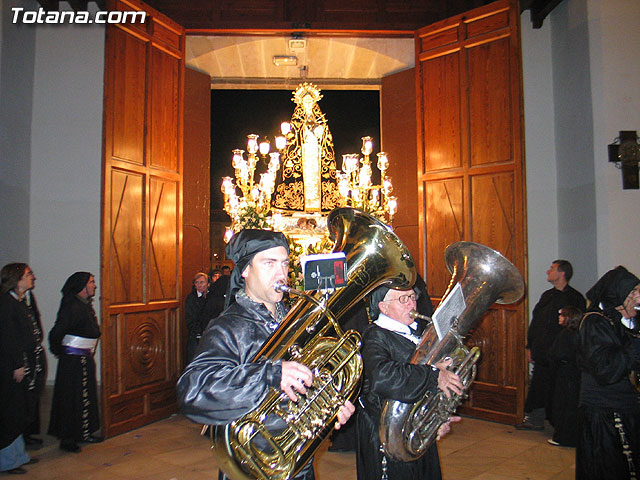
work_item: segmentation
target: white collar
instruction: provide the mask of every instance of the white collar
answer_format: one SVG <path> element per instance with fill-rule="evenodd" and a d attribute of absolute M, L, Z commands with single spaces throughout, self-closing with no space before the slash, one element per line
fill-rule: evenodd
<path fill-rule="evenodd" d="M 378 326 L 385 329 L 399 334 L 409 339 L 416 344 L 420 342 L 420 338 L 416 336 L 412 333 L 412 329 L 408 326 L 400 322 L 389 317 L 382 313 L 380 313 L 378 319 L 374 323 Z M 411 325 L 414 329 L 417 328 L 417 323 L 414 321 Z"/>

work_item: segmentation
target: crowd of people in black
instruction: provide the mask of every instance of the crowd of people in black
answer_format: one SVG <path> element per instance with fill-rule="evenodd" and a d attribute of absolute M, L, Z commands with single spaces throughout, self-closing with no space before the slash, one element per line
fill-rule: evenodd
<path fill-rule="evenodd" d="M 527 354 L 532 367 L 529 388 L 525 404 L 525 419 L 515 427 L 520 430 L 544 430 L 545 418 L 553 426 L 554 432 L 548 443 L 554 446 L 576 447 L 576 480 L 625 479 L 637 478 L 640 467 L 640 325 L 636 319 L 640 306 L 640 279 L 621 265 L 607 272 L 586 292 L 586 299 L 568 284 L 573 272 L 571 264 L 565 260 L 555 260 L 547 272 L 552 288 L 544 292 L 534 308 L 527 339 Z"/>
<path fill-rule="evenodd" d="M 640 465 L 640 326 L 635 320 L 640 307 L 640 279 L 620 265 L 601 277 L 584 296 L 569 285 L 574 270 L 567 260 L 555 260 L 547 272 L 547 281 L 553 286 L 536 303 L 528 330 L 526 349 L 531 368 L 524 420 L 515 427 L 520 430 L 544 430 L 546 419 L 555 430 L 547 442 L 553 446 L 576 447 L 576 479 L 635 479 Z M 282 292 L 274 289 L 274 283 L 287 284 L 289 248 L 285 238 L 274 232 L 247 230 L 235 236 L 226 249 L 236 268 L 195 274 L 192 292 L 185 298 L 185 323 L 188 331 L 187 366 L 177 385 L 182 411 L 195 421 L 209 425 L 228 423 L 253 408 L 271 387 L 281 389 L 293 402 L 313 384 L 313 371 L 296 361 L 249 361 L 286 313 Z M 433 310 L 422 278 L 412 290 L 377 289 L 367 297 L 366 308 L 353 315 L 363 339 L 364 379 L 356 423 L 356 406 L 347 400 L 340 409 L 335 427 L 343 432 L 331 438 L 338 450 L 356 451 L 359 478 L 441 478 L 438 453 L 435 447 L 415 462 L 395 462 L 384 457 L 377 434 L 378 409 L 385 399 L 407 402 L 439 389 L 448 394 L 461 392 L 460 379 L 443 365 L 411 365 L 408 361 L 424 324 L 408 315 L 412 309 L 429 316 Z M 36 278 L 28 264 L 14 263 L 3 266 L 0 278 L 0 472 L 24 474 L 28 465 L 37 462 L 27 451 L 40 448 L 40 397 L 46 378 L 42 323 L 33 291 Z M 97 288 L 93 274 L 76 271 L 65 283 L 55 325 L 48 334 L 49 348 L 58 360 L 48 434 L 59 438 L 61 450 L 79 452 L 81 443 L 101 442 L 94 355 L 101 330 L 91 302 Z M 308 480 L 314 479 L 311 460 L 294 478 Z M 439 435 L 445 435 L 451 427 L 445 423 Z"/>

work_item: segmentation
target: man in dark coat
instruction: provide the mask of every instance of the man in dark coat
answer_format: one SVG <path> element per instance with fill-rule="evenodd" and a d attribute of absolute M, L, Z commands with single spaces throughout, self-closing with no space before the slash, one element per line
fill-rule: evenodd
<path fill-rule="evenodd" d="M 77 442 L 97 443 L 103 438 L 91 435 L 100 428 L 94 355 L 98 339 L 101 333 L 92 303 L 96 288 L 94 276 L 87 272 L 76 272 L 68 278 L 62 289 L 62 298 L 55 324 L 49 334 L 50 350 L 58 359 L 49 429 L 48 433 L 60 439 L 60 449 L 76 453 L 81 450 Z"/>
<path fill-rule="evenodd" d="M 202 315 L 209 290 L 209 280 L 208 275 L 202 272 L 198 272 L 194 277 L 192 291 L 185 297 L 185 321 L 188 334 L 186 350 L 187 356 L 187 363 L 192 360 L 203 332 L 207 324 L 202 322 Z"/>
<path fill-rule="evenodd" d="M 368 480 L 384 478 L 391 480 L 439 480 L 441 476 L 437 445 L 433 445 L 417 461 L 401 462 L 386 458 L 380 450 L 379 423 L 382 407 L 385 400 L 395 400 L 406 403 L 415 403 L 429 393 L 435 393 L 439 388 L 449 397 L 452 392 L 460 394 L 463 387 L 459 377 L 446 369 L 451 360 L 434 366 L 409 364 L 425 326 L 425 321 L 412 319 L 408 313 L 416 309 L 416 294 L 414 290 L 392 290 L 384 286 L 375 290 L 369 298 L 371 319 L 375 321 L 364 331 L 362 352 L 364 367 L 364 379 L 360 401 L 362 408 L 358 409 L 357 422 L 358 443 L 356 452 L 358 480 Z"/>
<path fill-rule="evenodd" d="M 526 415 L 523 421 L 515 426 L 520 430 L 544 430 L 544 418 L 552 418 L 550 408 L 553 386 L 553 370 L 550 363 L 549 350 L 562 328 L 558 323 L 558 313 L 561 308 L 567 306 L 573 306 L 585 311 L 586 302 L 582 294 L 569 285 L 573 272 L 571 264 L 566 260 L 554 260 L 547 272 L 547 281 L 552 284 L 553 288 L 546 290 L 534 308 L 528 331 L 526 348 L 528 360 L 533 366 L 524 409 Z"/>
<path fill-rule="evenodd" d="M 199 423 L 213 425 L 225 425 L 241 417 L 258 406 L 271 389 L 281 390 L 294 402 L 298 401 L 298 394 L 305 394 L 313 381 L 313 374 L 307 366 L 297 362 L 262 358 L 252 361 L 262 345 L 284 317 L 286 312 L 282 292 L 274 288 L 275 284 L 285 285 L 288 277 L 289 259 L 289 247 L 285 236 L 278 232 L 246 229 L 233 236 L 226 248 L 227 257 L 233 260 L 235 265 L 230 281 L 230 289 L 227 299 L 228 305 L 224 312 L 210 323 L 203 335 L 195 357 L 185 370 L 178 382 L 177 389 L 181 411 L 189 418 Z M 338 425 L 346 423 L 355 408 L 347 401 L 338 414 Z M 312 462 L 308 462 L 294 478 L 298 480 L 312 480 L 314 476 Z M 227 478 L 220 469 L 219 479 Z"/>
<path fill-rule="evenodd" d="M 604 275 L 587 293 L 590 304 L 589 310 L 582 320 L 578 335 L 578 363 L 582 371 L 579 418 L 580 431 L 576 456 L 576 480 L 620 480 L 637 479 L 640 472 L 640 393 L 638 389 L 638 373 L 640 369 L 640 325 L 638 321 L 638 310 L 640 306 L 640 279 L 619 265 Z"/>

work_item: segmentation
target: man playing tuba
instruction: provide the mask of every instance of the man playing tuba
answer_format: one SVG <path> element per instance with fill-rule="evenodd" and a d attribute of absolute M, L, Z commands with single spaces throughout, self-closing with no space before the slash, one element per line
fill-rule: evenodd
<path fill-rule="evenodd" d="M 394 290 L 382 285 L 369 296 L 370 315 L 374 322 L 364 331 L 362 353 L 364 364 L 364 381 L 360 401 L 363 408 L 359 410 L 357 418 L 358 439 L 357 456 L 357 466 L 358 480 L 368 480 L 386 478 L 390 480 L 436 480 L 441 478 L 440 463 L 436 444 L 432 445 L 418 460 L 410 462 L 394 461 L 386 458 L 380 448 L 379 427 L 382 406 L 385 400 L 395 400 L 407 403 L 414 403 L 430 392 L 434 393 L 440 388 L 448 398 L 452 393 L 461 394 L 463 387 L 460 377 L 446 369 L 451 360 L 432 366 L 409 363 L 425 327 L 424 320 L 414 320 L 409 313 L 416 308 L 416 295 L 414 290 Z M 439 436 L 444 435 L 450 428 L 448 423 L 440 427 Z M 452 421 L 457 421 L 460 417 L 452 417 Z"/>
<path fill-rule="evenodd" d="M 303 364 L 293 361 L 261 359 L 251 361 L 265 341 L 276 328 L 286 313 L 282 292 L 273 288 L 275 284 L 287 284 L 289 261 L 289 247 L 285 236 L 279 232 L 246 229 L 234 235 L 227 246 L 226 255 L 236 263 L 230 281 L 230 290 L 227 296 L 227 307 L 218 318 L 210 322 L 202 337 L 195 357 L 178 381 L 178 397 L 182 412 L 191 419 L 202 424 L 221 425 L 230 423 L 258 406 L 272 387 L 282 390 L 295 403 L 298 399 L 297 393 L 304 394 L 314 381 L 311 370 Z M 336 428 L 345 423 L 356 409 L 348 400 L 339 410 Z M 293 480 L 314 480 L 312 462 L 307 462 Z M 221 470 L 218 479 L 227 479 Z"/>

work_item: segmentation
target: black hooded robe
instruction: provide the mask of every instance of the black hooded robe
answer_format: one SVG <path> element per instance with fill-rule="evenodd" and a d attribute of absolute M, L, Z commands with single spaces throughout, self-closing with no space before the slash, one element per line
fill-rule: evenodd
<path fill-rule="evenodd" d="M 578 363 L 582 371 L 579 416 L 580 433 L 576 455 L 576 480 L 622 480 L 636 478 L 640 475 L 640 393 L 630 382 L 631 371 L 640 371 L 640 342 L 637 318 L 631 328 L 623 326 L 620 313 L 614 308 L 622 304 L 631 290 L 640 283 L 639 279 L 622 267 L 617 267 L 603 276 L 586 295 L 592 303 L 592 310 L 583 317 L 579 330 L 578 351 Z"/>
<path fill-rule="evenodd" d="M 50 351 L 58 357 L 58 361 L 48 434 L 63 440 L 79 442 L 84 440 L 100 428 L 94 355 L 74 355 L 66 354 L 61 342 L 66 334 L 87 338 L 99 338 L 101 333 L 93 307 L 90 302 L 75 295 L 67 301 L 62 303 L 58 312 L 56 323 L 49 334 Z"/>

